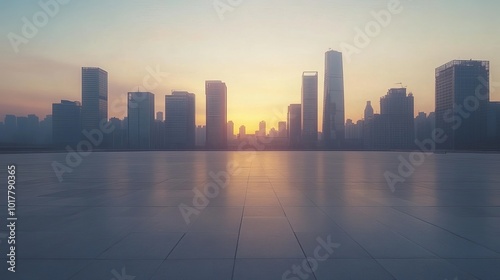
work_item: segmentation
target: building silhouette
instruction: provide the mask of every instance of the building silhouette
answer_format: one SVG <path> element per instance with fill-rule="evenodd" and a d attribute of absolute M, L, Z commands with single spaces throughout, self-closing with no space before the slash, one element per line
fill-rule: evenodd
<path fill-rule="evenodd" d="M 302 137 L 302 127 L 301 123 L 302 119 L 301 112 L 301 104 L 292 104 L 288 106 L 287 123 L 287 127 L 289 147 L 292 149 L 297 149 L 301 147 Z"/>
<path fill-rule="evenodd" d="M 380 99 L 380 114 L 374 114 L 372 118 L 365 119 L 363 132 L 364 144 L 365 148 L 370 149 L 382 150 L 397 149 L 410 149 L 414 148 L 415 133 L 414 126 L 414 98 L 411 93 L 407 95 L 406 88 L 393 88 L 388 91 L 387 95 Z"/>
<path fill-rule="evenodd" d="M 191 149 L 195 147 L 196 136 L 195 111 L 195 94 L 184 91 L 175 91 L 170 95 L 165 95 L 165 140 L 167 149 Z"/>
<path fill-rule="evenodd" d="M 221 81 L 206 81 L 206 147 L 210 149 L 223 149 L 227 147 L 227 89 L 226 84 Z"/>
<path fill-rule="evenodd" d="M 6 115 L 4 119 L 5 141 L 5 143 L 14 144 L 16 139 L 17 129 L 17 117 L 14 115 Z"/>
<path fill-rule="evenodd" d="M 491 102 L 489 103 L 488 116 L 488 147 L 492 149 L 500 150 L 500 102 Z"/>
<path fill-rule="evenodd" d="M 371 104 L 371 101 L 367 101 L 367 103 L 364 112 L 364 118 L 365 122 L 367 120 L 373 119 L 374 115 L 374 110 Z"/>
<path fill-rule="evenodd" d="M 69 145 L 74 148 L 78 143 L 82 137 L 81 118 L 82 104 L 77 101 L 73 102 L 71 101 L 63 100 L 59 103 L 54 103 L 52 106 L 52 140 L 55 147 L 59 148 L 63 148 Z"/>
<path fill-rule="evenodd" d="M 196 146 L 197 147 L 201 148 L 206 146 L 206 126 L 201 126 L 201 125 L 196 127 L 196 138 L 195 142 Z"/>
<path fill-rule="evenodd" d="M 240 126 L 239 130 L 238 139 L 245 139 L 246 137 L 246 128 L 243 124 L 242 126 Z"/>
<path fill-rule="evenodd" d="M 317 148 L 318 132 L 318 72 L 307 71 L 303 73 L 302 80 L 302 112 L 301 116 L 302 120 L 301 122 L 302 128 L 302 144 L 304 148 Z"/>
<path fill-rule="evenodd" d="M 100 68 L 90 67 L 83 67 L 82 70 L 82 109 L 81 107 L 82 129 L 89 131 L 95 129 L 100 130 L 101 124 L 103 122 L 107 122 L 108 118 L 108 73 Z"/>
<path fill-rule="evenodd" d="M 419 112 L 414 121 L 415 125 L 415 139 L 421 142 L 427 139 L 432 139 L 432 133 L 434 129 L 433 120 L 433 115 L 432 115 L 427 116 L 427 114 L 423 112 Z"/>
<path fill-rule="evenodd" d="M 281 138 L 287 138 L 287 122 L 283 121 L 279 121 L 281 122 L 278 122 L 278 136 Z"/>
<path fill-rule="evenodd" d="M 487 126 L 489 95 L 489 61 L 455 60 L 436 68 L 436 93 L 435 98 L 436 128 L 442 130 L 447 137 L 445 143 L 438 143 L 438 149 L 455 150 L 475 150 L 484 148 L 487 141 Z"/>
<path fill-rule="evenodd" d="M 331 148 L 338 149 L 342 147 L 345 137 L 345 114 L 344 91 L 343 68 L 343 64 L 342 53 L 332 50 L 325 53 L 325 70 L 324 93 L 323 128 L 323 143 L 326 148 Z"/>
<path fill-rule="evenodd" d="M 256 134 L 256 136 L 258 136 L 265 137 L 267 134 L 267 126 L 265 121 L 261 121 L 259 124 L 259 129 Z"/>
<path fill-rule="evenodd" d="M 164 120 L 164 116 L 163 112 L 157 112 L 156 115 L 156 121 L 158 121 L 163 122 Z"/>
<path fill-rule="evenodd" d="M 227 124 L 227 139 L 228 143 L 234 140 L 235 139 L 234 130 L 234 123 L 233 121 L 229 121 Z"/>
<path fill-rule="evenodd" d="M 127 124 L 128 132 L 128 146 L 130 149 L 145 150 L 152 149 L 153 147 L 154 124 L 155 110 L 154 94 L 150 92 L 128 92 L 128 111 L 127 118 L 128 126 Z"/>

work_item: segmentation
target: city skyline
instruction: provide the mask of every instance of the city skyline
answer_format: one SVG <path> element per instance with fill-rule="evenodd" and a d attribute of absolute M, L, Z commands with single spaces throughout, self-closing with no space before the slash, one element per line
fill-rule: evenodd
<path fill-rule="evenodd" d="M 109 117 L 123 118 L 126 114 L 126 93 L 140 88 L 155 93 L 156 112 L 162 111 L 163 96 L 180 89 L 200 95 L 204 92 L 204 81 L 214 79 L 224 80 L 228 86 L 228 120 L 233 120 L 237 126 L 244 124 L 248 131 L 255 131 L 263 118 L 269 123 L 276 113 L 286 120 L 286 105 L 300 102 L 300 75 L 305 70 L 319 71 L 319 108 L 323 108 L 324 52 L 330 48 L 342 51 L 342 43 L 352 44 L 356 31 L 374 20 L 373 14 L 387 9 L 389 1 L 368 1 L 343 5 L 335 1 L 320 1 L 316 3 L 288 2 L 272 7 L 261 2 L 243 3 L 220 19 L 211 1 L 194 4 L 177 2 L 165 3 L 154 2 L 142 3 L 123 1 L 120 6 L 92 1 L 83 3 L 71 2 L 60 6 L 59 12 L 27 43 L 19 45 L 19 52 L 15 53 L 7 36 L 11 33 L 20 34 L 23 26 L 22 16 L 29 19 L 42 8 L 34 1 L 30 3 L 1 3 L 0 10 L 5 23 L 0 28 L 5 37 L 0 43 L 3 58 L 0 72 L 5 80 L 1 89 L 5 96 L 0 108 L 0 118 L 7 114 L 26 115 L 33 113 L 41 117 L 50 114 L 50 105 L 61 100 L 79 101 L 80 65 L 93 65 L 109 71 Z M 415 112 L 434 112 L 434 77 L 432 69 L 454 59 L 477 59 L 491 61 L 491 83 L 500 80 L 500 55 L 497 50 L 500 39 L 482 31 L 500 20 L 493 15 L 499 4 L 495 3 L 476 4 L 459 1 L 441 1 L 437 3 L 424 3 L 400 1 L 401 12 L 392 15 L 391 23 L 381 29 L 378 35 L 370 39 L 370 43 L 344 62 L 346 119 L 361 120 L 366 101 L 371 100 L 375 105 L 382 92 L 402 81 L 415 96 Z M 197 101 L 197 125 L 205 125 L 205 100 Z M 84 24 L 74 18 L 89 15 L 97 7 L 101 8 L 94 16 L 97 21 Z M 190 24 L 191 17 L 170 16 L 175 8 L 200 19 Z M 112 19 L 107 17 L 110 9 L 116 9 L 123 15 Z M 297 12 L 298 22 L 293 22 L 284 16 L 290 12 Z M 491 100 L 499 100 L 499 93 L 492 91 Z M 317 18 L 313 16 L 319 10 L 328 12 Z M 464 10 L 473 21 L 462 20 Z M 443 18 L 447 21 L 447 27 L 438 27 Z M 320 132 L 323 117 L 321 113 L 318 117 Z M 113 106 L 113 100 L 123 100 L 118 106 Z M 458 39 L 464 42 L 458 46 L 454 43 Z M 130 15 L 139 20 L 129 21 Z M 159 82 L 152 76 L 157 73 Z M 375 111 L 381 112 L 376 104 Z M 255 20 L 257 14 L 261 20 Z"/>

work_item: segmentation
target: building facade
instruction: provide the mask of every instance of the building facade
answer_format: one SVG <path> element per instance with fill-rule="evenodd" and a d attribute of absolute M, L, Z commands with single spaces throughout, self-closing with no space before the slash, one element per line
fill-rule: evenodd
<path fill-rule="evenodd" d="M 127 118 L 128 126 L 128 146 L 130 149 L 141 150 L 148 150 L 153 148 L 154 123 L 155 109 L 154 94 L 150 92 L 128 92 L 128 114 Z"/>
<path fill-rule="evenodd" d="M 302 144 L 304 148 L 317 148 L 318 132 L 318 72 L 304 72 L 302 78 L 302 111 L 301 115 L 302 135 Z"/>
<path fill-rule="evenodd" d="M 487 129 L 488 107 L 490 94 L 489 89 L 489 61 L 461 60 L 454 60 L 436 69 L 436 89 L 435 100 L 436 128 L 442 130 L 447 140 L 443 143 L 438 143 L 438 149 L 455 150 L 476 150 L 484 148 L 487 141 Z"/>
<path fill-rule="evenodd" d="M 206 81 L 206 147 L 210 149 L 225 149 L 227 146 L 227 85 L 221 81 Z"/>
<path fill-rule="evenodd" d="M 195 147 L 196 138 L 195 109 L 195 94 L 183 91 L 175 91 L 170 95 L 165 95 L 165 129 L 166 149 L 190 149 Z"/>
<path fill-rule="evenodd" d="M 324 93 L 323 128 L 323 141 L 325 148 L 337 149 L 342 147 L 345 139 L 345 114 L 344 91 L 343 64 L 342 53 L 332 50 L 325 53 L 325 70 Z"/>

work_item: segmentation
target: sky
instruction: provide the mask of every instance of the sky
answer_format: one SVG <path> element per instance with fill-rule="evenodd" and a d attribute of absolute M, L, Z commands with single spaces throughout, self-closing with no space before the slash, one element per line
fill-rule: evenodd
<path fill-rule="evenodd" d="M 205 80 L 223 80 L 228 86 L 228 120 L 234 121 L 236 130 L 241 125 L 247 125 L 247 131 L 257 130 L 260 121 L 266 121 L 269 129 L 286 118 L 287 105 L 300 102 L 302 71 L 319 71 L 319 129 L 321 125 L 323 102 L 324 53 L 330 49 L 344 52 L 344 70 L 346 119 L 362 120 L 366 101 L 372 101 L 375 111 L 379 112 L 379 99 L 392 87 L 406 86 L 415 96 L 415 112 L 434 112 L 434 73 L 436 67 L 455 59 L 490 60 L 490 81 L 500 81 L 499 1 L 445 0 L 241 0 L 63 0 L 19 1 L 7 0 L 0 3 L 0 122 L 6 114 L 24 115 L 35 114 L 42 118 L 51 113 L 51 104 L 64 100 L 81 100 L 81 67 L 100 67 L 109 73 L 109 117 L 123 118 L 126 114 L 126 92 L 144 90 L 154 92 L 156 111 L 164 111 L 164 96 L 175 90 L 185 90 L 196 94 L 197 125 L 205 125 Z M 37 27 L 36 33 L 24 27 L 26 20 Z M 491 100 L 500 100 L 500 92 L 492 89 Z M 39 3 L 47 3 L 53 12 L 47 13 Z M 365 34 L 369 40 L 354 40 L 361 33 Z M 390 16 L 378 21 L 376 14 Z"/>

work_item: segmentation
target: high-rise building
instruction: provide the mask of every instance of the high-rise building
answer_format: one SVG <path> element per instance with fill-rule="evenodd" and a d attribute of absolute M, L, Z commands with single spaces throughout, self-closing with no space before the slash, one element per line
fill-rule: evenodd
<path fill-rule="evenodd" d="M 234 123 L 233 121 L 229 121 L 227 124 L 227 140 L 229 141 L 233 141 L 235 139 L 234 132 Z"/>
<path fill-rule="evenodd" d="M 343 61 L 341 52 L 331 50 L 325 53 L 325 71 L 324 94 L 323 130 L 323 142 L 326 148 L 341 148 L 345 138 L 345 129 L 344 125 L 345 121 L 344 85 L 343 72 Z"/>
<path fill-rule="evenodd" d="M 164 116 L 163 112 L 157 112 L 156 115 L 156 121 L 158 121 L 163 122 L 164 120 Z"/>
<path fill-rule="evenodd" d="M 221 81 L 206 81 L 206 147 L 210 149 L 223 149 L 227 147 L 227 85 Z"/>
<path fill-rule="evenodd" d="M 406 88 L 393 88 L 388 91 L 387 95 L 380 99 L 380 114 L 384 127 L 385 128 L 378 132 L 384 136 L 382 146 L 388 149 L 408 149 L 413 148 L 415 139 L 414 134 L 414 98 L 412 93 L 407 94 Z"/>
<path fill-rule="evenodd" d="M 287 122 L 282 121 L 278 123 L 278 136 L 282 138 L 286 138 L 287 136 Z"/>
<path fill-rule="evenodd" d="M 17 117 L 14 115 L 6 115 L 4 120 L 5 132 L 5 142 L 10 144 L 14 143 L 16 139 L 15 139 L 17 132 Z"/>
<path fill-rule="evenodd" d="M 302 122 L 301 111 L 301 104 L 292 104 L 288 106 L 287 126 L 288 135 L 289 147 L 293 149 L 299 148 L 301 147 L 302 133 L 301 134 L 302 129 L 301 120 Z"/>
<path fill-rule="evenodd" d="M 195 141 L 196 147 L 205 147 L 206 145 L 206 126 L 197 126 L 196 129 L 196 139 Z"/>
<path fill-rule="evenodd" d="M 165 129 L 166 149 L 190 149 L 195 147 L 196 136 L 195 111 L 195 94 L 184 91 L 175 91 L 170 95 L 165 95 Z"/>
<path fill-rule="evenodd" d="M 52 115 L 47 115 L 40 123 L 39 128 L 40 126 L 40 135 L 37 142 L 38 143 L 42 145 L 50 145 L 54 142 L 52 141 L 53 127 L 53 120 Z"/>
<path fill-rule="evenodd" d="M 266 123 L 265 121 L 261 121 L 259 124 L 259 128 L 257 137 L 258 136 L 265 137 L 267 134 L 267 130 Z"/>
<path fill-rule="evenodd" d="M 17 128 L 16 143 L 25 145 L 29 143 L 30 139 L 29 140 L 28 123 L 28 118 L 23 116 L 19 116 L 18 118 L 17 116 Z"/>
<path fill-rule="evenodd" d="M 433 131 L 431 118 L 428 117 L 426 113 L 422 112 L 419 112 L 414 121 L 415 125 L 415 139 L 421 142 L 427 139 L 432 139 L 432 131 Z"/>
<path fill-rule="evenodd" d="M 246 128 L 243 124 L 242 127 L 241 125 L 239 129 L 239 133 L 238 135 L 239 139 L 245 139 L 246 137 Z"/>
<path fill-rule="evenodd" d="M 438 149 L 459 150 L 475 150 L 484 148 L 487 141 L 487 123 L 489 94 L 489 61 L 461 60 L 454 60 L 436 69 L 436 94 L 435 98 L 436 110 L 436 129 L 442 129 L 447 137 L 445 143 L 438 143 Z"/>
<path fill-rule="evenodd" d="M 302 127 L 302 143 L 303 147 L 308 148 L 314 148 L 317 146 L 318 134 L 318 72 L 304 72 L 302 78 L 302 119 L 301 123 Z"/>
<path fill-rule="evenodd" d="M 367 103 L 364 112 L 364 117 L 365 121 L 372 119 L 373 119 L 374 115 L 374 110 L 371 104 L 371 101 L 367 101 Z"/>
<path fill-rule="evenodd" d="M 153 147 L 154 124 L 155 110 L 154 94 L 150 92 L 128 92 L 128 119 L 128 147 L 131 149 L 138 149 L 145 150 L 152 149 Z"/>
<path fill-rule="evenodd" d="M 101 122 L 107 122 L 108 118 L 108 73 L 100 68 L 90 67 L 82 67 L 82 106 L 81 110 L 82 128 L 88 131 L 95 129 L 99 130 L 101 126 Z"/>
<path fill-rule="evenodd" d="M 489 104 L 488 125 L 488 137 L 489 147 L 493 149 L 500 150 L 500 102 L 490 102 Z"/>
<path fill-rule="evenodd" d="M 63 100 L 59 103 L 52 104 L 52 138 L 54 146 L 61 148 L 68 146 L 68 145 L 74 147 L 80 140 L 82 135 L 81 122 L 81 112 L 82 108 L 81 103 L 77 101 L 73 102 L 71 101 Z"/>

